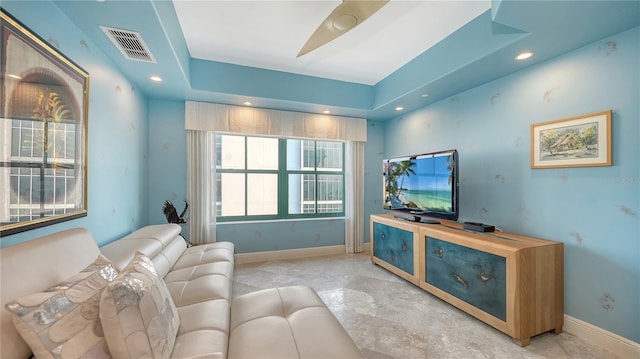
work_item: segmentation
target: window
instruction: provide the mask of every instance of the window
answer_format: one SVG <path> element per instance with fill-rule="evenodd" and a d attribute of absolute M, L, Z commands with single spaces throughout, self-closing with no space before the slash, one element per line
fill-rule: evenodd
<path fill-rule="evenodd" d="M 36 119 L 3 119 L 3 126 L 11 125 L 11 147 L 9 161 L 3 164 L 4 172 L 9 178 L 9 194 L 7 210 L 1 217 L 6 219 L 7 224 L 33 220 L 77 210 L 78 197 L 82 195 L 76 188 L 77 179 L 76 156 L 76 124 L 72 122 L 47 122 Z"/>
<path fill-rule="evenodd" d="M 219 221 L 340 216 L 344 215 L 344 146 L 343 142 L 321 141 L 217 134 L 215 139 L 216 171 L 216 215 Z"/>

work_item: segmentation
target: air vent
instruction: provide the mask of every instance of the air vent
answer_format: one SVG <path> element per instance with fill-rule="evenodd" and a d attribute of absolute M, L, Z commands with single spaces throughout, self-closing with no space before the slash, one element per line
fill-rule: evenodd
<path fill-rule="evenodd" d="M 102 26 L 100 26 L 101 29 L 120 51 L 126 59 L 143 62 L 156 63 L 155 59 L 149 50 L 141 36 L 138 32 Z"/>

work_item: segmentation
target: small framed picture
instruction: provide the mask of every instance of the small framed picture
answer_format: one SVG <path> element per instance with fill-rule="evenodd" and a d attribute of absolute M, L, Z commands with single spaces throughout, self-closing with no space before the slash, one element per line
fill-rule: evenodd
<path fill-rule="evenodd" d="M 531 125 L 531 168 L 581 167 L 598 166 L 608 166 L 612 165 L 611 135 L 612 110 L 599 112 L 534 124 Z"/>

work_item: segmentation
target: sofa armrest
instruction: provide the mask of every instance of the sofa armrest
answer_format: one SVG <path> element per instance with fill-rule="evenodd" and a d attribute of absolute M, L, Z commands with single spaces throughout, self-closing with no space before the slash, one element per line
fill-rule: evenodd
<path fill-rule="evenodd" d="M 0 249 L 0 269 L 2 290 L 0 292 L 1 306 L 0 336 L 0 358 L 27 358 L 31 355 L 31 351 L 16 330 L 12 321 L 11 315 L 5 307 L 6 303 L 19 297 L 41 291 L 78 273 L 94 261 L 100 253 L 97 244 L 89 232 L 83 228 L 76 228 L 55 233 L 12 246 Z"/>

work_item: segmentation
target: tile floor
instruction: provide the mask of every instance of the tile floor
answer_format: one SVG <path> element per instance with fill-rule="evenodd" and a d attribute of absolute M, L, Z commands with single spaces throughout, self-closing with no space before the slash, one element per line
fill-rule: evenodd
<path fill-rule="evenodd" d="M 492 358 L 544 358 L 609 359 L 618 357 L 600 348 L 591 345 L 568 333 L 557 335 L 548 333 L 532 338 L 530 346 L 520 347 L 511 341 L 510 337 L 442 301 L 380 267 L 372 264 L 367 254 L 356 254 L 274 261 L 237 265 L 234 273 L 233 296 L 261 289 L 282 286 L 304 284 L 313 287 L 349 333 L 366 358 L 436 358 L 441 359 Z"/>

